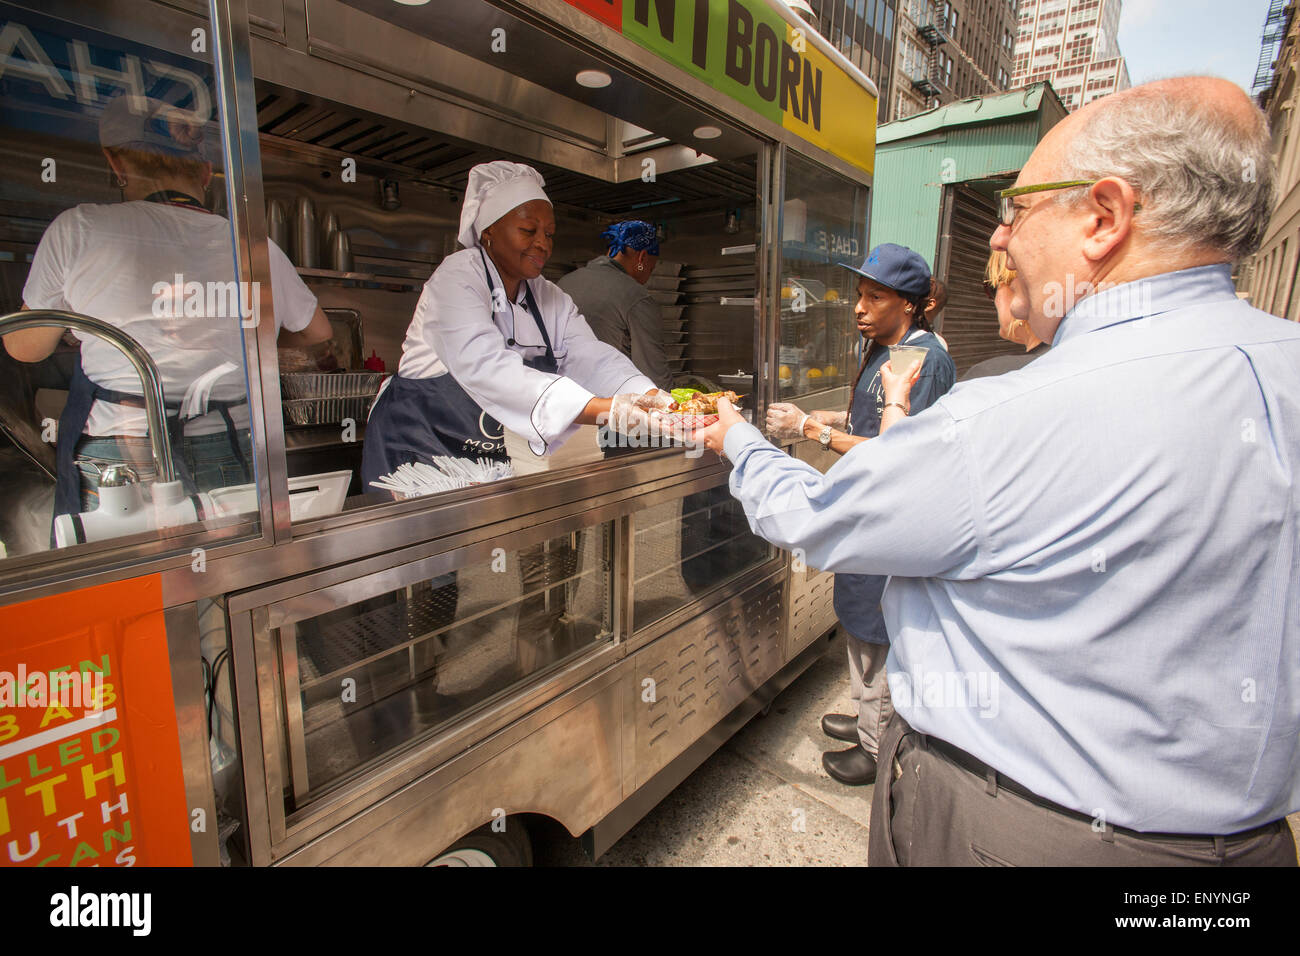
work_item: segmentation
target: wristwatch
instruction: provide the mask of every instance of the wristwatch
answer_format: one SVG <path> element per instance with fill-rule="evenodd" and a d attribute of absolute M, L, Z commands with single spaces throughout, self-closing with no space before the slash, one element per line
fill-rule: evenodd
<path fill-rule="evenodd" d="M 832 430 L 831 426 L 825 425 L 819 433 L 818 440 L 823 449 L 829 449 L 831 444 Z"/>

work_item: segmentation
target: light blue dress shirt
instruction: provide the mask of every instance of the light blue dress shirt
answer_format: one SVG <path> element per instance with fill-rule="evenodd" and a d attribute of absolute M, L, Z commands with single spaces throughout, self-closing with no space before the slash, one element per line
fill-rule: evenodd
<path fill-rule="evenodd" d="M 891 644 L 887 665 L 895 709 L 916 729 L 952 743 L 1049 800 L 1115 825 L 1146 831 L 1227 834 L 1270 822 L 1300 808 L 1300 450 L 1300 326 L 1257 311 L 1235 297 L 1228 266 L 1206 266 L 1124 284 L 1085 298 L 1063 319 L 1050 352 L 1019 371 L 958 384 L 932 407 L 851 450 L 824 475 L 773 447 L 749 424 L 730 429 L 724 449 L 735 465 L 730 485 L 757 533 L 780 547 L 802 549 L 810 565 L 828 570 L 893 575 L 882 601 Z"/>

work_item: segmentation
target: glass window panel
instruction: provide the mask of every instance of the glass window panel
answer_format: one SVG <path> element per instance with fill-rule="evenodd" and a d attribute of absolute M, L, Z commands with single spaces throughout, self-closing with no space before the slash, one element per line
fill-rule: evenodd
<path fill-rule="evenodd" d="M 194 54 L 188 26 L 171 50 L 136 41 L 129 19 L 150 17 L 148 5 L 122 6 L 123 37 L 0 4 L 0 84 L 0 142 L 5 158 L 0 194 L 0 315 L 26 308 L 76 313 L 105 324 L 107 331 L 88 331 L 54 316 L 51 326 L 11 331 L 0 352 L 0 474 L 6 493 L 0 506 L 0 552 L 12 561 L 51 550 L 51 523 L 58 505 L 57 543 L 73 551 L 117 538 L 146 543 L 167 529 L 236 525 L 249 534 L 257 531 L 256 496 L 245 514 L 225 513 L 203 494 L 254 481 L 243 329 L 258 320 L 259 292 L 236 281 L 233 229 L 226 216 L 227 192 L 210 29 L 205 52 Z M 276 300 L 275 320 L 300 329 L 313 319 L 315 303 L 291 270 L 273 268 L 278 287 L 291 301 Z M 150 428 L 144 407 L 145 386 L 128 357 L 109 340 L 116 334 L 129 350 L 153 360 L 166 408 L 168 429 Z M 169 431 L 176 481 L 163 484 L 150 435 Z M 56 431 L 70 448 L 62 464 L 55 452 Z"/>
<path fill-rule="evenodd" d="M 751 533 L 743 510 L 725 485 L 644 510 L 635 515 L 633 602 L 634 625 L 638 630 L 691 603 L 701 595 L 769 559 L 772 547 Z"/>
<path fill-rule="evenodd" d="M 529 381 L 503 393 L 500 378 L 474 376 L 475 370 L 504 367 L 520 358 L 538 365 L 545 355 L 530 310 L 520 301 L 490 310 L 488 264 L 504 253 L 486 249 L 484 260 L 459 254 L 458 229 L 467 174 L 475 163 L 510 158 L 539 168 L 556 200 L 554 246 L 540 277 L 529 282 L 554 340 L 567 294 L 588 321 L 583 327 L 568 322 L 565 340 L 553 342 L 559 373 L 603 398 L 628 385 L 637 369 L 660 387 L 721 387 L 719 377 L 756 368 L 752 325 L 741 308 L 718 301 L 754 297 L 753 268 L 710 301 L 693 293 L 701 273 L 734 268 L 742 257 L 720 251 L 752 243 L 759 221 L 758 156 L 730 154 L 706 165 L 660 171 L 647 182 L 612 182 L 577 171 L 560 141 L 607 129 L 590 110 L 571 112 L 571 90 L 539 63 L 547 57 L 503 58 L 471 44 L 472 17 L 443 17 L 440 5 L 351 4 L 389 21 L 394 49 L 415 50 L 435 86 L 450 48 L 479 57 L 475 75 L 497 72 L 501 84 L 529 80 L 531 96 L 559 140 L 521 145 L 522 155 L 507 155 L 496 140 L 479 142 L 489 125 L 422 110 L 403 119 L 365 96 L 320 99 L 259 77 L 254 86 L 262 123 L 262 174 L 268 206 L 297 226 L 299 203 L 308 199 L 320 236 L 337 223 L 336 244 L 348 244 L 354 269 L 323 240 L 310 256 L 291 243 L 298 270 L 334 320 L 337 372 L 318 376 L 311 356 L 302 355 L 281 381 L 291 513 L 295 521 L 391 505 L 395 496 L 414 497 L 510 476 L 530 481 L 638 451 L 638 438 L 616 437 L 585 424 L 563 443 L 553 440 L 567 424 L 533 409 L 544 383 L 535 372 L 514 368 Z M 603 230 L 614 219 L 648 219 L 665 245 L 646 286 L 660 310 L 661 323 L 646 322 L 635 291 L 611 281 Z M 722 121 L 703 113 L 686 127 L 653 114 L 631 86 L 619 116 L 607 115 L 631 156 L 647 156 L 670 141 L 656 123 L 668 123 L 670 134 Z M 468 319 L 482 332 L 469 347 L 448 326 L 465 327 L 464 314 L 419 306 L 429 276 L 443 268 L 483 297 Z M 361 366 L 372 356 L 389 372 L 405 373 L 376 398 L 381 380 Z M 551 442 L 541 457 L 528 446 L 540 423 Z M 833 38 L 834 4 L 818 3 L 824 33 Z M 341 473 L 343 500 L 317 493 L 313 475 L 334 491 Z M 598 347 L 591 335 L 622 353 L 627 365 L 611 351 L 591 359 Z M 357 164 L 350 182 L 330 172 L 351 161 Z M 664 443 L 639 441 L 656 455 Z M 488 456 L 500 467 L 479 468 Z"/>
<path fill-rule="evenodd" d="M 792 153 L 787 153 L 785 199 L 782 221 L 782 287 L 779 374 L 780 398 L 784 400 L 853 383 L 859 337 L 855 321 L 856 275 L 838 264 L 843 261 L 859 265 L 866 256 L 867 214 L 867 189 Z M 882 103 L 888 103 L 889 90 L 882 85 Z"/>
<path fill-rule="evenodd" d="M 298 704 L 285 715 L 293 808 L 411 741 L 430 734 L 482 702 L 612 636 L 611 525 L 600 525 L 474 564 L 281 628 L 278 633 L 287 689 L 296 675 Z M 356 702 L 341 702 L 340 689 L 348 679 L 354 682 Z M 292 767 L 295 752 L 305 765 Z"/>

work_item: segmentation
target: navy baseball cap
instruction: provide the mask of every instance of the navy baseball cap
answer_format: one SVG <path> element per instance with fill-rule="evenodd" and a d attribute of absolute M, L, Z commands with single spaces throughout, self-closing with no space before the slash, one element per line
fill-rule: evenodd
<path fill-rule="evenodd" d="M 860 267 L 841 262 L 843 267 L 910 298 L 930 293 L 931 271 L 922 256 L 907 247 L 891 243 L 883 243 L 872 249 Z"/>

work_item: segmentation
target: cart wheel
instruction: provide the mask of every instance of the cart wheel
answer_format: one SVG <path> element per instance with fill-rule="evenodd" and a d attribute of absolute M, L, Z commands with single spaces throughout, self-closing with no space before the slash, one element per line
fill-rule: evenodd
<path fill-rule="evenodd" d="M 532 851 L 531 842 L 522 822 L 514 820 L 509 822 L 505 832 L 493 832 L 490 823 L 463 837 L 432 860 L 425 866 L 434 867 L 527 867 L 532 865 Z"/>

